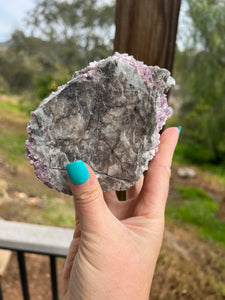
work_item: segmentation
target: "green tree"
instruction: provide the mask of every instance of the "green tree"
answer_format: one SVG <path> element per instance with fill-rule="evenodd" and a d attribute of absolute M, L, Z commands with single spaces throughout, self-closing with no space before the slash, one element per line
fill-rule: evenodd
<path fill-rule="evenodd" d="M 183 141 L 195 147 L 198 145 L 199 154 L 196 159 L 203 162 L 208 161 L 219 163 L 225 160 L 225 74 L 224 70 L 225 62 L 225 37 L 224 33 L 225 29 L 225 5 L 224 1 L 216 0 L 188 0 L 189 7 L 188 13 L 192 20 L 192 27 L 190 32 L 192 39 L 185 51 L 181 52 L 177 51 L 176 63 L 177 77 L 180 84 L 182 86 L 184 102 L 181 109 L 181 119 L 185 128 L 183 135 Z"/>
<path fill-rule="evenodd" d="M 114 18 L 115 0 L 106 5 L 100 5 L 100 1 L 96 0 L 75 0 L 68 2 L 69 1 L 51 0 L 39 0 L 36 4 L 35 8 L 28 14 L 27 22 L 30 33 L 33 36 L 41 34 L 43 40 L 48 40 L 51 44 L 52 56 L 62 65 L 67 68 L 70 69 L 73 62 L 80 67 L 84 67 L 89 62 L 93 60 L 97 60 L 107 56 L 112 53 L 113 39 L 111 32 L 113 28 Z"/>
<path fill-rule="evenodd" d="M 23 91 L 32 87 L 32 79 L 35 74 L 35 68 L 38 72 L 39 67 L 37 62 L 34 57 L 28 56 L 26 55 L 26 51 L 22 46 L 20 50 L 17 45 L 23 44 L 23 46 L 26 45 L 25 38 L 24 34 L 19 31 L 13 34 L 11 39 L 10 46 L 6 49 L 0 51 L 0 63 L 1 75 L 9 87 L 9 90 L 14 93 L 23 92 Z"/>
<path fill-rule="evenodd" d="M 6 50 L 0 52 L 0 63 L 1 75 L 4 79 L 4 86 L 8 85 L 11 92 L 17 93 L 24 92 L 24 90 L 34 90 L 34 95 L 41 99 L 46 96 L 60 84 L 67 81 L 75 71 L 87 65 L 90 61 L 97 60 L 112 54 L 113 48 L 112 33 L 114 21 L 114 11 L 115 1 L 111 1 L 108 5 L 101 5 L 101 2 L 97 0 L 75 0 L 71 1 L 51 0 L 38 0 L 34 8 L 27 16 L 27 35 L 21 31 L 15 31 L 12 35 L 10 44 Z"/>

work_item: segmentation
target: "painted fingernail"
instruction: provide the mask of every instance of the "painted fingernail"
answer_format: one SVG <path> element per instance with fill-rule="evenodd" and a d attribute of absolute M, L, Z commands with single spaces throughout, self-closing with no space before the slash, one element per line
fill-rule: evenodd
<path fill-rule="evenodd" d="M 180 134 L 182 127 L 180 126 L 177 127 L 179 131 L 179 135 Z"/>
<path fill-rule="evenodd" d="M 85 165 L 83 161 L 79 160 L 68 164 L 66 167 L 68 175 L 72 183 L 76 185 L 84 183 L 89 179 L 89 174 L 87 166 Z"/>

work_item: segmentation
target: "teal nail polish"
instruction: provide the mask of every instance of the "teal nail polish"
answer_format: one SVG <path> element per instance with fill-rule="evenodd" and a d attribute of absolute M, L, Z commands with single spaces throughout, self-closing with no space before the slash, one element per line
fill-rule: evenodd
<path fill-rule="evenodd" d="M 68 175 L 72 183 L 76 185 L 79 184 L 85 183 L 88 179 L 89 177 L 89 173 L 87 168 L 83 161 L 79 160 L 68 164 L 66 167 Z"/>
<path fill-rule="evenodd" d="M 182 127 L 180 126 L 177 127 L 179 131 L 179 135 L 180 134 Z"/>

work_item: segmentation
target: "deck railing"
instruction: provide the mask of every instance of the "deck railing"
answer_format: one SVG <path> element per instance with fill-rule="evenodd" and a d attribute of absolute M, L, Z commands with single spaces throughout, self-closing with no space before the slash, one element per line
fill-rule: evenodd
<path fill-rule="evenodd" d="M 73 230 L 55 227 L 14 222 L 0 220 L 0 248 L 15 251 L 17 252 L 17 256 L 20 273 L 20 277 L 23 295 L 24 300 L 29 300 L 29 289 L 26 269 L 25 252 L 45 255 L 49 256 L 50 266 L 52 294 L 52 300 L 58 300 L 57 276 L 56 261 L 56 257 L 66 257 L 69 246 L 73 236 Z M 2 289 L 0 280 L 0 300 L 4 300 L 4 295 Z"/>

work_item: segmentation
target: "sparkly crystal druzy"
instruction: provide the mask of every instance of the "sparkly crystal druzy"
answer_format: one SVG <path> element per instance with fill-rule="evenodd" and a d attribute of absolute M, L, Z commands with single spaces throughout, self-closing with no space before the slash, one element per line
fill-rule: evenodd
<path fill-rule="evenodd" d="M 159 132 L 170 114 L 165 93 L 175 82 L 168 70 L 157 67 L 149 67 L 126 54 L 115 53 L 112 57 L 96 62 L 91 63 L 84 69 L 75 73 L 72 79 L 66 84 L 60 87 L 41 103 L 39 107 L 31 114 L 31 118 L 27 128 L 29 137 L 26 143 L 26 155 L 34 167 L 36 176 L 47 185 L 65 193 L 71 194 L 66 174 L 66 165 L 76 160 L 82 160 L 90 165 L 96 174 L 104 191 L 111 190 L 125 190 L 134 184 L 148 167 L 148 163 L 156 153 L 159 143 Z"/>

